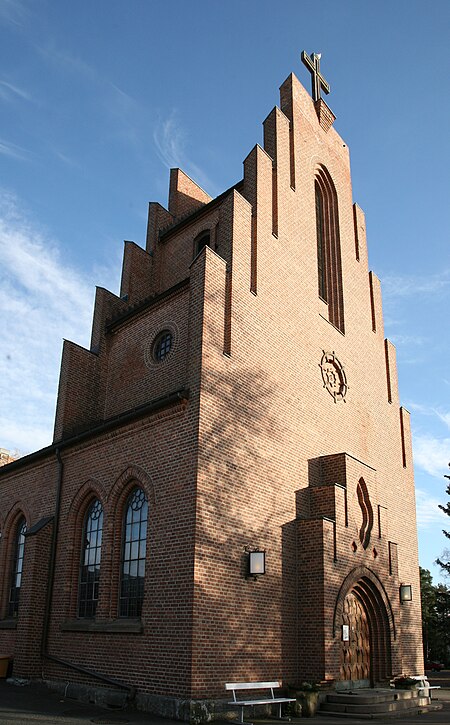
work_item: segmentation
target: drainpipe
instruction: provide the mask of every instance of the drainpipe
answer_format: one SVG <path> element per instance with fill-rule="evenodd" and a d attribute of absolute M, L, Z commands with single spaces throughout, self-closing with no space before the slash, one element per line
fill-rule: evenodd
<path fill-rule="evenodd" d="M 53 597 L 53 590 L 56 559 L 57 541 L 58 537 L 63 475 L 64 465 L 61 456 L 59 448 L 55 448 L 55 453 L 58 464 L 58 475 L 56 492 L 55 509 L 53 521 L 53 526 L 50 553 L 48 577 L 48 585 L 47 589 L 41 640 L 41 656 L 45 657 L 47 653 L 47 647 L 50 615 Z"/>
<path fill-rule="evenodd" d="M 56 446 L 55 453 L 58 464 L 58 475 L 55 506 L 49 564 L 48 583 L 41 640 L 41 658 L 46 659 L 87 675 L 106 683 L 128 691 L 129 694 L 128 699 L 130 701 L 134 699 L 137 689 L 132 686 L 93 670 L 52 655 L 47 651 L 50 615 L 52 606 L 55 572 L 57 547 L 59 527 L 64 466 L 61 455 L 60 448 Z"/>

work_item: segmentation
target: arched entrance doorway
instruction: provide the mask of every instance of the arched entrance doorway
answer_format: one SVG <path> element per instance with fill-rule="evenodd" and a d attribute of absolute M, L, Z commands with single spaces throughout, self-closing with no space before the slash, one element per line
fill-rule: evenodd
<path fill-rule="evenodd" d="M 386 681 L 392 676 L 391 653 L 391 636 L 392 614 L 389 618 L 388 610 L 385 602 L 386 596 L 378 587 L 375 577 L 366 575 L 361 577 L 348 588 L 341 590 L 336 613 L 335 624 L 338 624 L 341 636 L 339 672 L 339 688 L 370 687 Z"/>

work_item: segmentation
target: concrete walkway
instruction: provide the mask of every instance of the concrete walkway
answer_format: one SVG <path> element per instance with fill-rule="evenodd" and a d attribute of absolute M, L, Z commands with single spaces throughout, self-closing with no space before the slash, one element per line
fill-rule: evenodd
<path fill-rule="evenodd" d="M 167 720 L 131 710 L 111 710 L 65 698 L 41 685 L 35 683 L 23 686 L 10 684 L 0 679 L 0 723 L 7 725 L 63 725 L 84 725 L 88 723 L 97 723 L 101 725 L 130 725 L 147 723 L 149 725 L 181 725 L 178 721 Z M 435 724 L 450 725 L 450 688 L 436 691 L 434 699 L 443 703 L 443 710 L 416 716 L 405 716 L 397 719 L 409 725 L 430 725 Z M 331 717 L 324 715 L 318 715 L 312 720 L 319 725 L 341 725 L 345 722 L 357 725 L 367 724 L 367 719 L 351 719 Z M 279 725 L 279 721 L 266 720 L 259 723 L 266 725 Z M 393 723 L 392 719 L 378 719 L 374 722 L 381 724 Z M 296 724 L 307 723 L 307 718 L 293 720 Z"/>

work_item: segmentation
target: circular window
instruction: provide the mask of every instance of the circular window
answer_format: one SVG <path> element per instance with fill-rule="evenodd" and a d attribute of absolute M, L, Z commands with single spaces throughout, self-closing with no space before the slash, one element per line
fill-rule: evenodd
<path fill-rule="evenodd" d="M 170 351 L 172 347 L 173 339 L 172 333 L 168 330 L 163 330 L 157 337 L 153 345 L 153 359 L 157 362 L 162 362 L 166 358 Z"/>
<path fill-rule="evenodd" d="M 165 320 L 164 322 L 160 321 L 149 329 L 146 334 L 143 349 L 145 365 L 149 369 L 155 371 L 161 364 L 170 360 L 175 352 L 179 339 L 179 330 L 177 325 L 174 321 Z"/>

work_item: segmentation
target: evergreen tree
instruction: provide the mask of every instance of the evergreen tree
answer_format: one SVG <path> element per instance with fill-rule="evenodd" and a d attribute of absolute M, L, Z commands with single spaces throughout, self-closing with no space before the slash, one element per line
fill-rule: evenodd
<path fill-rule="evenodd" d="M 447 663 L 450 658 L 450 589 L 443 584 L 433 585 L 431 573 L 427 570 L 420 568 L 421 597 L 422 607 L 422 628 L 425 660 Z"/>
<path fill-rule="evenodd" d="M 422 610 L 422 630 L 424 653 L 425 659 L 431 659 L 431 652 L 433 652 L 436 614 L 435 611 L 436 597 L 435 588 L 432 582 L 432 577 L 430 571 L 420 567 L 421 602 Z"/>
<path fill-rule="evenodd" d="M 440 584 L 435 587 L 436 602 L 435 607 L 436 618 L 435 627 L 435 632 L 436 638 L 434 644 L 434 651 L 436 659 L 441 662 L 448 663 L 450 652 L 450 591 L 447 586 Z"/>
<path fill-rule="evenodd" d="M 450 574 L 450 562 L 448 552 L 445 552 L 446 560 L 438 558 L 436 562 L 443 570 Z M 450 501 L 448 501 L 446 505 L 439 505 L 439 508 L 443 511 L 450 517 Z M 450 496 L 450 483 L 446 489 L 447 496 Z M 445 536 L 450 539 L 450 532 L 443 530 Z M 445 478 L 450 480 L 450 475 L 443 474 Z M 450 466 L 450 462 L 448 465 Z"/>

